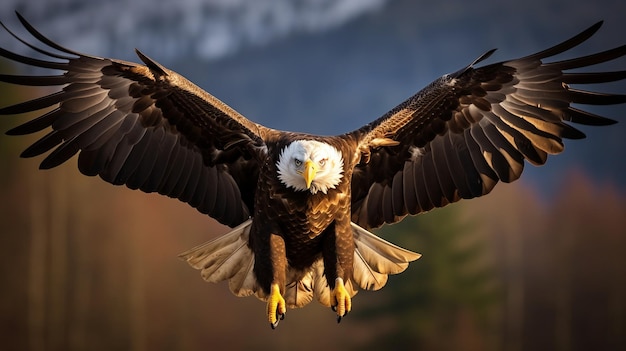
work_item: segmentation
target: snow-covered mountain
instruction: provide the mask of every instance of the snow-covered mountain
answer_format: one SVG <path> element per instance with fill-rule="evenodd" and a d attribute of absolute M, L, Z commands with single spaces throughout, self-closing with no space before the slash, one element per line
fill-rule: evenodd
<path fill-rule="evenodd" d="M 246 46 L 264 44 L 296 32 L 317 32 L 331 29 L 365 13 L 379 9 L 387 0 L 185 0 L 165 1 L 143 0 L 111 0 L 103 1 L 81 0 L 3 0 L 0 5 L 2 20 L 7 23 L 16 22 L 11 12 L 17 10 L 40 30 L 63 42 L 67 47 L 79 47 L 81 51 L 104 55 L 128 56 L 134 47 L 155 47 L 154 42 L 158 42 L 157 50 L 151 52 L 163 59 L 183 55 L 190 55 L 207 59 L 224 56 Z"/>

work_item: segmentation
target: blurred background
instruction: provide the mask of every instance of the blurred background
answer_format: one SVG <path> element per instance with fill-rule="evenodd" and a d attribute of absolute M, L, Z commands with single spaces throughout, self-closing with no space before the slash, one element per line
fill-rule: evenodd
<path fill-rule="evenodd" d="M 132 191 L 80 175 L 73 160 L 51 171 L 37 172 L 39 159 L 19 160 L 18 155 L 36 137 L 0 137 L 0 350 L 108 350 L 285 349 L 563 350 L 625 350 L 626 341 L 626 106 L 589 109 L 622 122 L 606 128 L 581 127 L 589 139 L 566 143 L 566 151 L 540 168 L 528 166 L 519 183 L 501 184 L 487 197 L 463 202 L 377 230 L 382 237 L 424 255 L 379 292 L 360 292 L 353 301 L 354 311 L 337 326 L 333 312 L 314 302 L 302 309 L 290 310 L 278 329 L 272 332 L 264 317 L 265 305 L 254 298 L 234 298 L 225 284 L 208 284 L 176 254 L 229 230 L 177 200 Z M 331 135 L 353 130 L 375 119 L 441 75 L 458 70 L 489 49 L 499 47 L 489 63 L 522 56 L 558 43 L 602 19 L 606 25 L 587 43 L 571 51 L 571 55 L 584 55 L 626 44 L 626 3 L 622 0 L 431 1 L 389 0 L 184 0 L 170 1 L 6 0 L 0 3 L 0 20 L 17 33 L 25 34 L 12 12 L 16 9 L 43 33 L 66 47 L 87 53 L 136 61 L 133 49 L 138 48 L 167 67 L 177 71 L 256 122 L 276 128 Z M 44 92 L 0 85 L 0 107 L 39 96 Z M 31 52 L 5 32 L 0 34 L 0 46 L 23 54 Z M 27 120 L 31 115 L 0 118 L 1 133 Z M 28 72 L 22 67 L 0 60 L 1 73 Z M 625 82 L 600 86 L 606 92 L 626 92 Z M 626 58 L 597 68 L 601 70 L 626 69 Z"/>

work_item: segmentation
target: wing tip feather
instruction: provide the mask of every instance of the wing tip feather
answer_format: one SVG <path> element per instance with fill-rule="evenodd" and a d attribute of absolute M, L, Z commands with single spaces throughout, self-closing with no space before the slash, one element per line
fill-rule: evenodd
<path fill-rule="evenodd" d="M 144 54 L 139 50 L 135 48 L 135 51 L 138 56 L 146 65 L 153 73 L 156 73 L 163 76 L 167 76 L 168 74 L 165 68 L 157 62 Z"/>

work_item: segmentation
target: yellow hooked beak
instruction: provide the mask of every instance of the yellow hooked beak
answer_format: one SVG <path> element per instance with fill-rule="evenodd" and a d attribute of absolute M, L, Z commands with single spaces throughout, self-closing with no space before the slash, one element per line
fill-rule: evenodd
<path fill-rule="evenodd" d="M 310 188 L 312 182 L 316 175 L 318 169 L 316 164 L 310 160 L 306 160 L 304 164 L 302 175 L 305 181 L 307 188 Z"/>

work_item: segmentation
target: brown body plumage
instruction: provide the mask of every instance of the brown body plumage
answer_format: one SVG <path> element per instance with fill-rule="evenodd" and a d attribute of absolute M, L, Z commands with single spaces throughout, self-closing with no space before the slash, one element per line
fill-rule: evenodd
<path fill-rule="evenodd" d="M 254 218 L 256 219 L 252 226 L 251 245 L 257 259 L 263 262 L 274 262 L 286 259 L 291 267 L 304 272 L 319 258 L 323 258 L 326 278 L 330 283 L 332 288 L 338 275 L 346 280 L 352 276 L 352 257 L 354 250 L 354 245 L 350 223 L 350 176 L 353 160 L 344 160 L 344 177 L 337 187 L 325 193 L 296 192 L 285 187 L 277 178 L 276 164 L 281 150 L 294 140 L 307 139 L 315 139 L 315 136 L 291 134 L 289 138 L 282 137 L 276 142 L 268 142 L 268 161 L 262 166 L 257 191 Z M 273 255 L 269 249 L 270 235 L 279 236 L 273 240 L 284 241 L 286 255 Z M 327 139 L 325 142 L 334 146 L 345 155 L 354 155 L 356 151 L 340 139 L 332 140 Z M 267 274 L 272 270 L 258 268 L 254 271 L 262 287 L 269 287 L 273 277 Z M 285 277 L 281 276 L 279 280 L 282 286 L 287 284 Z"/>
<path fill-rule="evenodd" d="M 78 167 L 85 175 L 98 175 L 107 182 L 175 197 L 234 229 L 230 233 L 180 255 L 201 272 L 204 279 L 213 282 L 228 280 L 230 289 L 238 296 L 252 295 L 268 300 L 268 320 L 274 327 L 288 306 L 300 307 L 314 299 L 336 308 L 339 319 L 351 309 L 351 298 L 359 288 L 378 289 L 385 285 L 388 274 L 400 273 L 419 255 L 392 245 L 367 230 L 458 201 L 485 195 L 500 181 L 511 182 L 519 178 L 526 160 L 538 166 L 546 162 L 548 155 L 563 151 L 562 138 L 579 139 L 585 135 L 565 122 L 604 126 L 614 121 L 574 108 L 571 104 L 617 104 L 626 102 L 626 95 L 596 93 L 572 88 L 569 84 L 593 84 L 625 79 L 626 71 L 583 73 L 570 71 L 625 56 L 625 46 L 583 57 L 547 63 L 543 60 L 568 50 L 589 38 L 601 27 L 599 23 L 563 43 L 533 55 L 476 68 L 476 64 L 490 56 L 492 50 L 463 69 L 439 79 L 380 118 L 359 129 L 340 136 L 324 137 L 278 131 L 255 124 L 179 75 L 137 52 L 144 65 L 81 54 L 64 48 L 48 40 L 18 15 L 27 30 L 54 53 L 26 44 L 51 60 L 35 59 L 0 49 L 0 56 L 32 66 L 65 72 L 61 75 L 43 76 L 0 75 L 0 82 L 36 86 L 65 86 L 62 90 L 43 97 L 0 109 L 0 114 L 19 114 L 53 107 L 39 117 L 7 132 L 14 136 L 52 129 L 49 133 L 24 151 L 23 157 L 32 157 L 53 150 L 41 163 L 41 169 L 58 166 L 79 152 Z"/>

